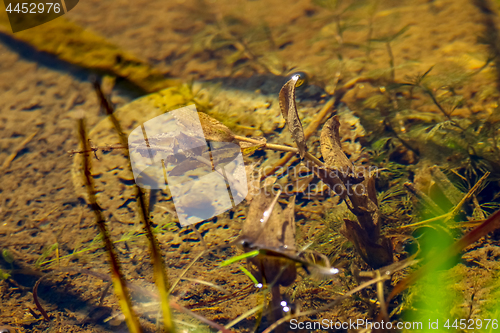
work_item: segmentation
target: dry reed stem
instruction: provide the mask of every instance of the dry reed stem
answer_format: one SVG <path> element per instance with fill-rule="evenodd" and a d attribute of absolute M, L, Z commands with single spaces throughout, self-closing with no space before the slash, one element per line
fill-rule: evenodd
<path fill-rule="evenodd" d="M 175 332 L 175 328 L 170 307 L 168 301 L 170 288 L 167 273 L 165 269 L 158 242 L 152 231 L 152 227 L 148 217 L 148 213 L 143 192 L 138 185 L 134 182 L 135 195 L 137 199 L 140 218 L 143 223 L 144 230 L 150 244 L 151 258 L 153 262 L 153 269 L 155 282 L 160 294 L 161 306 L 163 314 L 163 318 L 166 332 L 171 333 Z M 94 79 L 94 87 L 101 102 L 101 106 L 104 108 L 120 138 L 121 143 L 123 147 L 128 147 L 128 142 L 127 138 L 114 114 L 114 110 L 102 91 L 98 81 Z M 133 172 L 128 149 L 125 149 L 124 154 L 128 162 L 128 166 L 131 173 Z M 85 146 L 83 150 L 89 150 L 89 147 Z"/>
<path fill-rule="evenodd" d="M 114 246 L 111 240 L 105 223 L 105 219 L 101 209 L 97 202 L 95 194 L 95 189 L 91 172 L 91 160 L 87 154 L 83 154 L 84 168 L 84 177 L 92 210 L 95 215 L 97 224 L 104 241 L 105 247 L 110 259 L 113 285 L 121 308 L 125 316 L 127 325 L 131 333 L 141 333 L 142 329 L 139 323 L 138 319 L 133 310 L 131 301 L 116 253 Z M 89 149 L 89 143 L 87 137 L 84 118 L 83 117 L 78 120 L 78 129 L 81 142 L 85 151 Z M 49 316 L 43 316 L 47 319 Z"/>

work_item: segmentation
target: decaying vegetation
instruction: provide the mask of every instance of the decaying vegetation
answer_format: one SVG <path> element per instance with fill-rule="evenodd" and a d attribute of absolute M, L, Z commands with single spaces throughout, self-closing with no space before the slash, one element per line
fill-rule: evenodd
<path fill-rule="evenodd" d="M 376 271 L 368 272 L 355 272 L 356 279 L 371 278 L 368 282 L 353 290 L 351 294 L 362 290 L 372 284 L 377 284 L 377 296 L 380 302 L 380 315 L 386 320 L 390 320 L 389 311 L 392 298 L 430 271 L 444 262 L 446 258 L 456 255 L 468 245 L 495 229 L 498 222 L 498 212 L 444 251 L 447 255 L 431 261 L 396 285 L 386 302 L 384 282 L 400 270 L 420 262 L 416 254 L 393 264 L 393 243 L 381 232 L 382 210 L 377 197 L 375 171 L 357 167 L 349 160 L 342 149 L 339 134 L 339 121 L 337 116 L 331 116 L 323 125 L 320 138 L 322 161 L 309 152 L 295 100 L 295 90 L 300 76 L 293 76 L 282 88 L 279 98 L 281 110 L 291 134 L 298 148 L 275 144 L 269 144 L 263 139 L 242 137 L 235 134 L 221 123 L 201 113 L 202 125 L 205 134 L 209 140 L 239 142 L 245 154 L 250 155 L 259 150 L 278 150 L 300 155 L 308 167 L 330 190 L 330 195 L 338 195 L 345 203 L 356 219 L 345 218 L 343 226 L 338 229 L 354 246 L 360 257 Z M 297 276 L 297 267 L 302 267 L 306 273 L 320 272 L 323 278 L 331 278 L 339 273 L 338 268 L 331 268 L 329 260 L 321 253 L 298 250 L 296 245 L 294 212 L 295 196 L 289 197 L 286 209 L 282 210 L 278 201 L 281 191 L 271 194 L 274 181 L 269 182 L 261 189 L 258 181 L 252 185 L 255 193 L 248 198 L 250 205 L 246 221 L 238 242 L 247 253 L 238 259 L 247 258 L 249 269 L 245 272 L 257 283 L 269 287 L 271 298 L 270 307 L 274 323 L 267 331 L 290 318 L 315 313 L 319 310 L 282 316 L 280 285 L 287 286 L 293 283 Z M 480 186 L 490 173 L 485 174 L 466 195 L 462 195 L 438 167 L 431 167 L 430 172 L 442 194 L 453 206 L 449 212 L 437 201 L 416 188 L 409 181 L 404 184 L 433 214 L 443 214 L 435 218 L 413 224 L 418 226 L 441 221 L 448 222 L 454 218 L 465 202 L 473 197 Z M 71 153 L 95 153 L 98 149 L 83 146 L 83 150 Z M 113 149 L 126 149 L 128 143 L 124 142 Z M 346 297 L 342 297 L 327 306 L 336 305 Z M 434 101 L 433 94 L 426 91 Z"/>
<path fill-rule="evenodd" d="M 168 92 L 182 97 L 177 107 L 192 103 L 197 105 L 206 140 L 239 143 L 242 152 L 252 163 L 247 164 L 251 187 L 245 221 L 238 239 L 228 244 L 205 244 L 203 233 L 193 226 L 193 232 L 206 249 L 195 257 L 174 280 L 164 262 L 157 239 L 158 234 L 172 234 L 171 225 L 157 226 L 149 219 L 155 192 L 146 193 L 120 173 L 120 181 L 135 189 L 131 200 L 137 202 L 136 214 L 143 228 L 141 236 L 133 232 L 116 241 L 136 239 L 146 234 L 158 294 L 125 282 L 93 185 L 91 158 L 107 159 L 109 151 L 121 151 L 127 157 L 129 147 L 112 106 L 97 83 L 96 88 L 102 107 L 112 122 L 121 141 L 98 147 L 89 142 L 83 118 L 79 120 L 80 147 L 69 152 L 83 157 L 83 173 L 88 192 L 87 199 L 94 213 L 109 259 L 112 275 L 77 269 L 73 271 L 112 282 L 130 332 L 142 332 L 139 318 L 148 312 L 132 306 L 127 291 L 148 295 L 162 311 L 163 323 L 157 327 L 167 332 L 179 331 L 173 321 L 180 312 L 221 332 L 283 330 L 283 324 L 293 318 L 317 316 L 325 311 L 348 308 L 343 302 L 356 301 L 369 318 L 390 321 L 450 314 L 458 318 L 488 318 L 498 313 L 498 304 L 493 301 L 481 305 L 465 291 L 467 268 L 484 265 L 478 256 L 496 258 L 498 249 L 500 156 L 500 112 L 497 90 L 485 86 L 470 94 L 464 92 L 464 87 L 498 63 L 497 36 L 493 14 L 485 1 L 474 1 L 484 11 L 486 35 L 490 54 L 474 70 L 455 64 L 428 67 L 418 74 L 404 75 L 410 62 L 395 58 L 393 48 L 412 31 L 411 24 L 380 35 L 374 27 L 377 4 L 355 4 L 349 1 L 320 0 L 314 3 L 329 12 L 321 38 L 331 41 L 325 48 L 332 55 L 324 70 L 313 73 L 309 82 L 324 89 L 322 109 L 306 120 L 296 95 L 303 77 L 294 75 L 283 85 L 277 98 L 283 119 L 294 142 L 277 142 L 276 137 L 243 135 L 237 132 L 238 125 L 253 131 L 252 124 L 231 120 L 231 127 L 209 115 L 212 105 L 198 96 L 192 85 L 175 86 Z M 279 55 L 289 42 L 285 36 L 278 40 L 266 25 L 252 28 L 247 36 L 240 27 L 251 23 L 218 15 L 214 23 L 198 32 L 198 41 L 190 51 L 191 56 L 211 55 L 227 64 L 231 69 L 284 76 L 291 67 Z M 199 280 L 194 281 L 224 294 L 221 299 L 259 294 L 259 304 L 228 323 L 181 306 L 182 300 L 172 293 L 197 260 L 215 261 L 221 248 L 238 244 L 244 253 L 223 262 L 220 267 L 233 266 L 244 260 L 248 266 L 240 268 L 252 283 L 232 294 L 216 282 Z M 126 78 L 148 92 L 179 83 L 168 80 L 147 65 L 93 36 L 85 33 L 82 40 L 98 41 L 110 57 L 99 69 Z M 366 132 L 359 150 L 348 149 L 345 134 L 353 129 L 343 127 L 341 111 L 347 107 Z M 498 295 L 498 265 L 492 264 L 474 288 L 491 290 L 492 295 Z M 284 170 L 305 169 L 308 174 L 297 177 L 303 186 L 290 193 L 274 189 L 292 179 Z M 59 261 L 59 244 L 55 243 L 43 252 L 36 264 L 36 268 Z M 426 299 L 426 290 L 453 294 L 461 303 L 452 309 L 440 303 L 438 297 Z M 252 178 L 266 152 L 283 152 L 271 166 Z M 49 309 L 40 302 L 35 287 L 34 294 L 36 305 L 44 320 L 53 320 Z M 352 31 L 366 34 L 365 43 L 351 43 L 346 36 Z M 194 169 L 206 166 L 206 161 L 194 160 L 187 154 L 183 161 Z M 61 58 L 86 67 L 82 59 L 64 51 Z M 1 256 L 8 267 L 14 262 L 12 251 L 4 249 Z M 325 213 L 320 207 L 328 199 L 338 199 L 337 205 Z M 385 53 L 385 65 L 374 65 L 374 52 Z M 12 269 L 0 270 L 0 279 L 12 281 Z M 97 239 L 74 256 L 99 247 L 101 240 Z M 321 215 L 321 220 L 298 219 L 298 214 Z M 305 205 L 312 196 L 319 207 L 315 212 Z M 129 69 L 122 61 L 138 67 L 134 75 L 125 74 Z M 27 35 L 20 35 L 23 40 L 50 45 Z M 306 301 L 292 311 L 292 303 L 301 297 Z M 316 184 L 317 192 L 304 194 L 309 184 Z M 360 19 L 356 8 L 362 8 L 368 19 Z M 354 49 L 358 57 L 344 57 L 345 52 Z M 40 279 L 45 279 L 66 269 L 56 270 Z M 71 31 L 77 35 L 81 30 L 74 26 Z M 55 252 L 56 259 L 45 260 Z M 201 300 L 199 304 L 210 305 L 209 301 Z M 456 264 L 463 253 L 462 264 Z M 183 244 L 186 254 L 190 246 Z"/>

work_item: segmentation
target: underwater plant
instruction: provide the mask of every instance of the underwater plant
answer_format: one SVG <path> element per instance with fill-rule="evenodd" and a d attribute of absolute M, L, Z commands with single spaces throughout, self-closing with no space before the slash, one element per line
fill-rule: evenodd
<path fill-rule="evenodd" d="M 380 234 L 380 215 L 376 195 L 374 179 L 372 173 L 364 168 L 357 169 L 349 160 L 341 148 L 339 134 L 339 122 L 336 116 L 332 117 L 325 123 L 321 132 L 321 150 L 325 163 L 310 157 L 311 153 L 306 152 L 305 137 L 297 111 L 295 100 L 295 88 L 299 77 L 295 76 L 285 84 L 280 92 L 280 106 L 290 132 L 299 149 L 300 157 L 308 157 L 315 165 L 310 167 L 324 183 L 330 188 L 331 192 L 339 195 L 346 202 L 349 209 L 358 218 L 357 222 L 345 219 L 345 225 L 340 232 L 353 243 L 361 256 L 370 266 L 377 268 L 388 265 L 393 262 L 391 243 Z"/>
<path fill-rule="evenodd" d="M 295 228 L 294 215 L 295 197 L 291 197 L 286 209 L 282 210 L 277 202 L 281 193 L 271 196 L 265 191 L 261 191 L 251 201 L 246 223 L 242 231 L 240 240 L 245 251 L 257 252 L 247 259 L 249 263 L 249 272 L 258 283 L 269 284 L 272 296 L 272 311 L 275 321 L 282 319 L 279 285 L 287 286 L 294 282 L 296 274 L 296 265 L 302 266 L 307 273 L 318 273 L 323 276 L 337 275 L 340 270 L 330 267 L 328 259 L 320 254 L 306 254 L 310 252 L 297 251 L 295 247 Z M 202 126 L 206 139 L 214 141 L 238 141 L 244 154 L 250 154 L 260 149 L 267 149 L 287 152 L 301 155 L 314 165 L 316 173 L 323 179 L 333 185 L 343 184 L 339 177 L 328 174 L 324 164 L 306 150 L 305 137 L 295 103 L 295 89 L 300 77 L 294 76 L 283 87 L 280 93 L 280 103 L 288 124 L 293 126 L 293 138 L 298 143 L 299 148 L 267 143 L 265 140 L 242 137 L 234 134 L 221 123 L 203 113 L 199 113 Z M 326 140 L 335 139 L 333 130 L 328 124 L 323 132 L 330 136 L 322 139 L 322 145 L 327 147 L 324 154 L 328 156 L 327 166 L 338 171 L 343 167 L 350 167 L 343 173 L 345 181 L 353 180 L 358 183 L 363 182 L 365 175 L 354 175 L 352 166 L 341 165 L 335 158 L 340 156 L 339 147 L 333 147 L 337 143 Z M 71 151 L 71 154 L 95 155 L 99 150 L 120 149 L 135 149 L 123 141 L 118 145 L 99 147 L 90 146 L 87 138 L 82 134 L 82 149 Z M 357 212 L 363 221 L 368 221 L 371 217 L 363 217 L 373 206 L 362 207 L 368 204 L 368 194 L 354 195 L 349 194 L 343 198 L 354 201 L 353 212 Z M 97 82 L 95 86 L 101 102 L 119 133 L 123 133 L 116 118 L 113 117 L 112 107 L 107 101 Z M 370 262 L 370 251 L 367 247 L 366 230 L 363 236 L 358 237 L 357 245 L 367 255 L 363 258 Z M 122 305 L 125 310 L 125 316 L 128 320 L 129 327 L 133 327 L 133 311 L 131 307 L 127 310 L 127 305 Z M 141 198 L 142 194 L 137 193 L 139 208 L 142 212 L 142 217 L 147 220 L 147 211 Z M 89 196 L 95 210 L 99 213 L 99 207 L 89 191 Z M 89 172 L 85 172 L 88 188 L 92 188 L 89 178 Z M 150 138 L 150 146 L 155 149 L 162 149 L 155 146 L 154 138 Z M 376 235 L 370 242 L 374 243 L 380 240 L 380 236 Z M 199 161 L 191 166 L 195 168 L 206 161 Z M 83 164 L 86 171 L 90 169 L 89 161 Z M 106 241 L 109 253 L 112 247 L 111 241 Z M 381 260 L 371 262 L 375 266 L 381 266 Z M 388 262 L 393 261 L 386 256 L 381 259 Z M 162 301 L 168 300 L 167 296 L 161 296 Z M 112 270 L 119 273 L 119 267 Z M 375 229 L 369 231 L 377 230 L 378 226 L 374 224 Z M 333 191 L 339 191 L 336 186 Z M 154 238 L 150 238 L 154 245 Z M 84 160 L 90 161 L 87 156 Z M 191 156 L 185 156 L 189 160 Z M 155 261 L 154 266 L 159 264 Z"/>
<path fill-rule="evenodd" d="M 281 89 L 279 99 L 282 113 L 297 148 L 284 145 L 266 143 L 266 139 L 241 137 L 235 134 L 227 127 L 204 113 L 200 113 L 201 124 L 205 135 L 209 140 L 228 142 L 238 142 L 244 154 L 249 155 L 258 150 L 275 150 L 302 157 L 310 170 L 329 187 L 331 194 L 340 196 L 357 220 L 344 219 L 340 232 L 353 244 L 361 258 L 376 270 L 369 272 L 358 272 L 357 276 L 372 279 L 352 291 L 357 292 L 373 284 L 377 284 L 377 296 L 381 303 L 381 310 L 385 317 L 389 316 L 388 310 L 390 299 L 385 301 L 384 283 L 392 274 L 418 262 L 414 257 L 391 264 L 394 260 L 392 244 L 380 231 L 382 214 L 376 192 L 374 175 L 366 168 L 358 168 L 347 158 L 340 145 L 338 116 L 330 117 L 323 126 L 320 138 L 320 149 L 324 162 L 309 152 L 306 140 L 308 131 L 303 130 L 295 99 L 295 90 L 300 77 L 295 75 Z M 247 255 L 239 258 L 248 260 L 248 269 L 245 273 L 254 281 L 268 287 L 271 295 L 270 307 L 273 323 L 268 330 L 297 314 L 283 315 L 281 303 L 283 298 L 279 286 L 288 286 L 295 281 L 297 274 L 297 267 L 301 267 L 308 273 L 319 272 L 319 275 L 331 277 L 339 273 L 339 269 L 331 267 L 328 259 L 320 254 L 310 254 L 296 248 L 295 239 L 294 214 L 295 196 L 288 197 L 287 207 L 283 210 L 278 202 L 281 192 L 272 193 L 273 177 L 264 175 L 267 190 L 261 189 L 260 176 L 253 188 L 259 191 L 251 198 L 247 218 L 238 240 L 231 244 L 240 244 Z M 136 149 L 125 144 L 119 146 L 99 147 L 83 146 L 82 150 L 70 153 L 86 154 L 108 149 Z M 456 215 L 461 206 L 453 199 L 456 207 L 445 217 L 449 219 Z M 445 176 L 437 169 L 433 171 L 441 179 L 440 183 L 449 187 Z M 197 168 L 204 164 L 204 161 L 199 161 L 191 166 Z M 448 188 L 444 193 L 453 193 L 460 198 L 462 197 Z M 342 298 L 327 306 L 332 306 L 346 298 Z M 155 147 L 155 142 L 152 137 L 151 147 Z M 388 193 L 382 199 L 395 194 Z M 321 110 L 322 117 L 328 112 Z M 263 307 L 251 311 L 265 310 Z M 186 155 L 187 161 L 192 157 Z M 326 103 L 331 107 L 334 103 Z"/>
<path fill-rule="evenodd" d="M 296 146 L 289 139 L 281 124 L 269 131 L 262 131 L 256 113 L 242 108 L 222 115 L 189 84 L 171 89 L 180 101 L 173 103 L 177 107 L 195 103 L 206 134 L 216 141 L 238 143 L 247 160 L 271 162 L 272 167 L 259 174 L 258 193 L 246 199 L 249 204 L 218 218 L 189 228 L 179 228 L 175 211 L 164 203 L 172 196 L 163 192 L 146 191 L 137 194 L 126 163 L 110 164 L 118 186 L 99 187 L 99 181 L 110 175 L 97 169 L 101 161 L 85 167 L 96 181 L 96 203 L 102 204 L 111 240 L 106 240 L 92 232 L 69 248 L 59 237 L 61 231 L 47 244 L 42 245 L 33 262 L 37 271 L 50 269 L 49 278 L 66 270 L 60 266 L 77 264 L 103 268 L 103 244 L 114 246 L 122 265 L 123 275 L 134 282 L 120 282 L 132 296 L 137 293 L 151 301 L 150 308 L 136 302 L 125 314 L 115 313 L 105 319 L 123 324 L 123 317 L 130 323 L 134 312 L 144 331 L 156 323 L 156 330 L 163 329 L 161 307 L 167 305 L 174 311 L 175 330 L 180 331 L 179 322 L 185 312 L 192 319 L 223 332 L 244 331 L 283 330 L 287 320 L 300 317 L 315 319 L 328 316 L 336 318 L 362 316 L 387 320 L 400 320 L 414 307 L 421 310 L 414 297 L 437 290 L 451 282 L 465 287 L 461 277 L 439 281 L 450 266 L 438 266 L 439 275 L 427 270 L 420 274 L 422 284 L 414 284 L 415 278 L 402 285 L 397 284 L 412 275 L 411 270 L 432 261 L 426 256 L 450 250 L 445 243 L 482 224 L 498 206 L 499 107 L 486 117 L 474 114 L 464 118 L 464 110 L 484 99 L 496 102 L 498 95 L 493 85 L 472 89 L 473 96 L 465 95 L 461 86 L 475 74 L 462 71 L 440 73 L 438 65 L 420 74 L 402 79 L 401 70 L 406 63 L 396 58 L 401 49 L 395 36 L 378 38 L 375 9 L 368 20 L 351 11 L 354 1 L 320 0 L 307 5 L 299 18 L 315 29 L 328 19 L 321 46 L 313 45 L 319 56 L 314 60 L 323 73 L 313 73 L 312 81 L 326 89 L 313 103 L 324 103 L 321 109 L 309 111 L 295 92 L 299 80 L 286 83 L 280 95 L 282 113 Z M 190 70 L 204 78 L 213 76 L 210 71 L 196 68 L 200 62 L 219 67 L 217 73 L 272 73 L 283 76 L 287 66 L 278 54 L 291 63 L 302 64 L 296 45 L 310 45 L 305 33 L 282 44 L 272 39 L 278 36 L 266 23 L 260 25 L 223 13 L 216 16 L 211 2 L 199 1 L 203 17 L 195 27 L 180 32 L 185 35 L 198 31 L 189 57 L 196 59 Z M 80 146 L 70 153 L 109 162 L 120 151 L 127 152 L 142 148 L 106 138 L 96 145 L 82 137 Z M 341 119 L 345 102 L 367 129 L 359 153 L 365 159 L 360 163 L 346 147 L 344 131 L 350 131 Z M 60 321 L 54 308 L 45 305 L 56 302 L 39 283 L 32 295 L 43 297 L 48 324 L 41 308 L 29 310 L 33 317 L 29 329 L 53 329 Z M 458 253 L 472 250 L 489 259 L 488 273 L 496 270 L 498 231 L 470 247 L 462 246 Z M 163 254 L 156 254 L 168 267 L 169 276 L 161 277 L 162 263 L 154 265 L 155 280 L 163 292 L 163 296 L 139 285 L 152 282 L 153 270 L 149 264 L 147 246 L 155 251 L 155 236 L 161 243 Z M 11 257 L 2 255 L 0 277 L 4 285 L 15 286 L 19 265 L 8 266 Z M 479 309 L 486 309 L 481 296 L 464 294 L 463 315 L 477 318 Z M 484 260 L 469 254 L 452 274 L 465 274 L 484 265 Z M 155 76 L 152 84 L 146 84 L 147 76 L 130 75 L 128 80 L 142 86 L 145 91 L 156 91 L 165 77 Z M 237 241 L 231 242 L 227 232 L 220 237 L 212 237 L 222 220 L 239 233 Z M 103 304 L 111 279 L 109 275 L 75 270 L 84 277 L 93 276 L 108 283 L 102 290 L 99 305 Z M 27 151 L 26 144 L 36 133 L 26 139 L 4 162 L 3 169 L 8 171 L 10 162 Z M 495 288 L 488 300 L 488 314 L 498 310 L 494 299 L 499 292 L 496 273 L 492 279 Z M 291 193 L 278 193 L 271 184 L 276 176 L 280 185 L 298 182 Z M 123 79 L 118 56 L 103 69 Z M 184 155 L 185 164 L 197 168 L 208 167 L 207 163 Z M 359 1 L 371 7 L 400 8 L 392 3 Z M 493 30 L 497 14 L 482 5 Z M 301 169 L 296 178 L 282 173 L 285 167 Z M 233 247 L 224 250 L 222 259 L 215 248 L 239 244 L 240 256 Z M 226 267 L 218 262 L 234 255 L 225 266 L 246 260 L 247 265 Z M 440 1 L 423 4 L 438 11 L 446 10 Z M 156 137 L 149 142 L 152 149 L 162 149 L 160 138 Z M 490 36 L 491 54 L 497 47 L 497 33 Z M 128 119 L 117 111 L 116 118 L 125 129 Z M 121 218 L 116 213 L 127 209 L 135 219 Z M 486 71 L 498 60 L 497 56 L 484 62 Z M 48 213 L 33 218 L 37 224 L 48 220 Z M 162 205 L 166 211 L 153 217 L 153 209 Z M 132 62 L 137 68 L 147 74 L 145 63 Z M 186 325 L 188 331 L 205 331 L 209 329 Z M 89 206 L 83 206 L 79 218 L 82 222 Z M 310 184 L 317 185 L 317 191 L 304 193 Z M 385 67 L 367 73 L 377 62 Z M 127 188 L 118 197 L 113 187 Z M 149 215 L 151 224 L 149 231 L 143 228 Z M 374 175 L 369 166 L 377 167 L 381 174 Z M 107 198 L 113 202 L 111 209 L 105 208 Z M 64 46 L 62 59 L 67 59 L 68 48 Z M 321 8 L 328 8 L 332 15 L 325 16 Z M 133 58 L 112 51 L 127 61 Z M 164 101 L 154 96 L 154 104 L 159 105 Z M 92 132 L 86 136 L 98 140 L 98 135 Z M 427 243 L 441 243 L 428 250 Z M 246 113 L 245 119 L 230 113 Z M 351 38 L 355 29 L 360 38 Z M 228 308 L 228 300 L 237 310 Z M 92 321 L 78 321 L 82 326 Z M 105 110 L 104 94 L 100 99 Z M 112 267 L 115 282 L 118 275 Z M 420 46 L 426 51 L 426 41 Z M 136 243 L 140 249 L 130 249 Z M 431 303 L 442 294 L 436 294 Z"/>

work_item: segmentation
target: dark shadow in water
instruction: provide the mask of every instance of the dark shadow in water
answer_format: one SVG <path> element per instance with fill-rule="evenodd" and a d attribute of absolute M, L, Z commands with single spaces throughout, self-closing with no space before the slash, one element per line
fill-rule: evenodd
<path fill-rule="evenodd" d="M 100 289 L 97 287 L 91 292 L 83 294 L 76 291 L 81 288 L 78 283 L 72 283 L 71 279 L 76 278 L 85 278 L 92 282 L 100 282 L 98 278 L 86 275 L 71 274 L 63 283 L 58 283 L 65 275 L 63 271 L 61 274 L 48 277 L 42 280 L 38 288 L 38 297 L 50 317 L 53 317 L 50 323 L 54 323 L 60 324 L 53 315 L 60 312 L 64 312 L 66 309 L 87 316 L 82 322 L 75 320 L 66 323 L 77 325 L 75 326 L 95 325 L 108 331 L 117 333 L 128 332 L 124 322 L 118 326 L 112 326 L 103 321 L 113 312 L 111 308 L 98 305 L 99 301 L 98 297 L 90 297 L 90 293 L 100 292 L 105 288 L 104 284 Z M 8 263 L 0 256 L 0 269 L 11 274 L 10 279 L 14 281 L 23 293 L 33 290 L 35 283 L 45 274 L 39 271 L 34 270 L 28 265 L 23 264 L 19 260 L 14 261 L 12 265 Z M 108 291 L 107 297 L 114 297 L 112 291 Z M 35 309 L 35 305 L 33 301 L 31 308 Z"/>
<path fill-rule="evenodd" d="M 23 42 L 3 33 L 0 33 L 0 43 L 19 55 L 24 60 L 36 63 L 39 65 L 58 72 L 62 75 L 66 74 L 70 75 L 77 80 L 83 82 L 88 82 L 90 77 L 95 76 L 102 76 L 106 74 L 114 75 L 111 73 L 107 73 L 103 71 L 90 70 L 67 62 L 58 58 L 58 57 L 49 53 L 40 51 L 27 43 Z M 119 95 L 123 95 L 129 98 L 134 99 L 146 94 L 143 90 L 132 83 L 124 79 L 117 78 L 115 89 L 118 91 Z"/>
<path fill-rule="evenodd" d="M 71 75 L 76 79 L 80 81 L 89 81 L 89 77 L 93 75 L 97 75 L 101 76 L 109 73 L 87 69 L 64 61 L 49 53 L 42 52 L 27 43 L 18 40 L 8 35 L 0 33 L 0 42 L 7 47 L 18 54 L 22 59 L 39 64 L 52 70 Z M 251 91 L 260 90 L 258 94 L 277 96 L 281 88 L 290 77 L 287 77 L 270 74 L 260 75 L 258 74 L 248 78 L 243 77 L 237 78 L 219 78 L 200 82 L 212 83 L 216 84 L 220 82 L 225 89 L 235 89 Z M 298 88 L 296 92 L 297 99 L 302 100 L 319 100 L 327 95 L 323 89 L 317 86 L 311 84 L 306 86 Z M 132 99 L 137 98 L 146 94 L 142 89 L 136 86 L 127 80 L 118 78 L 116 82 L 116 87 L 120 95 L 124 95 Z"/>
<path fill-rule="evenodd" d="M 243 77 L 233 78 L 219 78 L 201 82 L 220 83 L 224 89 L 234 89 L 252 91 L 259 90 L 259 94 L 277 97 L 282 87 L 290 78 L 290 77 L 279 76 L 271 74 L 267 74 L 263 75 L 257 75 L 247 78 Z M 300 100 L 319 100 L 327 96 L 326 92 L 318 86 L 311 84 L 297 88 L 296 91 L 296 97 Z"/>
<path fill-rule="evenodd" d="M 55 56 L 46 52 L 42 52 L 31 46 L 8 35 L 0 33 L 0 43 L 1 43 L 12 51 L 18 54 L 24 60 L 37 63 L 52 70 L 69 74 L 80 81 L 86 81 L 91 73 L 90 71 L 63 61 L 59 59 Z"/>

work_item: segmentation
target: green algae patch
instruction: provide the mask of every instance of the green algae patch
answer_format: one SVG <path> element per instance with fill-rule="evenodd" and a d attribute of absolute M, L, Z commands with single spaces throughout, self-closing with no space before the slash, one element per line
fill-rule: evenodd
<path fill-rule="evenodd" d="M 165 75 L 144 61 L 124 51 L 104 38 L 74 23 L 62 18 L 37 26 L 36 29 L 30 29 L 16 33 L 12 33 L 6 16 L 0 16 L 0 32 L 11 36 L 30 45 L 38 50 L 52 54 L 64 61 L 85 68 L 106 73 L 126 79 L 146 92 L 154 92 L 169 87 L 180 85 L 178 80 L 164 77 Z"/>

